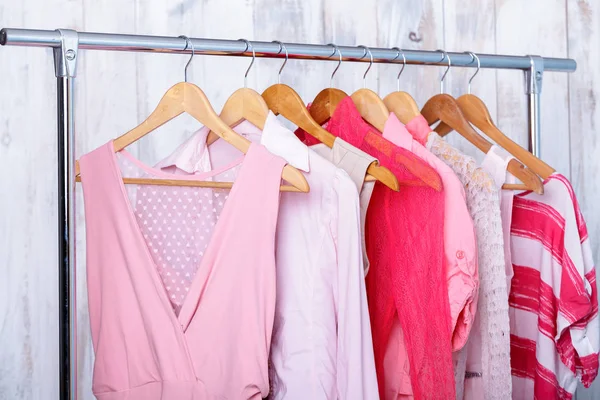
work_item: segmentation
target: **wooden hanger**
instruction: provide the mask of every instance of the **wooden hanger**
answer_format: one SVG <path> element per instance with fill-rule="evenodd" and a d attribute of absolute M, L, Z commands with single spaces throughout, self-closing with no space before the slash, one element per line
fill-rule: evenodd
<path fill-rule="evenodd" d="M 338 105 L 343 99 L 347 97 L 343 91 L 333 88 L 329 88 L 324 90 L 320 93 L 312 104 L 310 109 L 310 113 L 319 126 L 322 126 L 326 121 L 330 119 Z M 434 183 L 425 176 L 421 176 L 418 171 L 413 171 L 409 165 L 406 167 L 437 191 L 441 190 L 441 185 Z M 340 58 L 338 65 L 331 76 L 330 85 L 331 87 L 332 80 L 342 61 L 342 55 L 336 45 L 330 44 L 339 52 Z M 315 104 L 321 99 L 325 99 L 329 94 L 329 99 L 325 100 L 320 100 L 330 103 L 320 107 L 314 114 Z M 372 175 L 367 175 L 366 180 L 368 181 L 373 179 Z M 429 171 L 437 176 L 434 170 Z M 398 162 L 402 162 L 399 159 Z"/>
<path fill-rule="evenodd" d="M 244 87 L 237 90 L 228 98 L 219 116 L 226 124 L 232 128 L 238 125 L 244 120 L 248 121 L 258 128 L 262 130 L 268 115 L 269 110 L 267 105 L 261 95 L 254 90 L 247 87 L 247 76 L 253 65 L 256 57 L 254 48 L 248 40 L 244 39 L 239 39 L 247 44 L 244 53 L 250 48 L 252 49 L 252 60 L 244 75 Z M 207 147 L 220 138 L 216 133 L 210 131 L 207 137 Z"/>
<path fill-rule="evenodd" d="M 155 109 L 146 120 L 136 127 L 113 141 L 114 151 L 117 152 L 183 113 L 188 113 L 205 126 L 209 128 L 226 141 L 245 154 L 251 146 L 251 142 L 235 132 L 224 122 L 218 117 L 203 91 L 197 86 L 187 82 L 187 69 L 194 55 L 194 51 L 192 46 L 192 55 L 186 66 L 185 73 L 185 82 L 177 83 L 168 90 Z M 154 185 L 231 188 L 234 183 L 226 182 L 206 182 L 185 180 L 152 179 L 136 178 L 125 178 L 125 183 Z M 283 169 L 282 178 L 293 186 L 281 185 L 281 191 L 309 192 L 309 186 L 303 174 L 299 170 L 287 164 Z M 77 162 L 76 173 L 79 178 L 79 166 Z M 192 43 L 187 37 L 186 46 Z"/>
<path fill-rule="evenodd" d="M 260 94 L 253 89 L 245 88 L 240 88 L 231 95 L 226 102 L 219 116 L 227 125 L 233 128 L 245 120 L 251 123 L 258 128 L 262 130 L 269 112 L 269 108 Z M 210 131 L 207 137 L 206 143 L 209 146 L 220 138 L 214 131 Z"/>
<path fill-rule="evenodd" d="M 315 98 L 311 104 L 310 109 L 310 113 L 314 120 L 321 126 L 327 122 L 332 116 L 339 103 L 348 96 L 345 92 L 339 89 L 330 87 L 322 90 Z"/>
<path fill-rule="evenodd" d="M 374 127 L 381 132 L 383 132 L 386 123 L 390 112 L 382 99 L 373 91 L 366 88 L 366 77 L 373 64 L 373 57 L 372 53 L 368 47 L 360 45 L 359 47 L 365 49 L 365 55 L 369 54 L 370 60 L 369 65 L 363 76 L 363 88 L 356 91 L 351 95 L 351 97 L 362 118 Z"/>
<path fill-rule="evenodd" d="M 403 58 L 403 65 L 397 77 L 397 91 L 389 94 L 383 100 L 385 105 L 390 112 L 393 112 L 402 123 L 406 124 L 421 114 L 419 108 L 413 97 L 405 91 L 400 91 L 400 77 L 406 66 L 406 58 L 403 51 L 395 46 L 393 49 L 397 50 L 399 55 L 401 54 Z"/>
<path fill-rule="evenodd" d="M 301 98 L 292 88 L 284 84 L 278 83 L 267 88 L 262 95 L 271 111 L 276 115 L 282 115 L 291 122 L 311 135 L 330 148 L 332 148 L 336 137 L 325 129 L 313 119 Z M 367 173 L 394 191 L 399 191 L 399 184 L 397 179 L 393 173 L 388 169 L 379 165 L 375 160 L 367 169 Z M 286 60 L 279 71 L 279 77 L 287 61 L 288 57 L 287 49 L 285 49 L 286 55 Z M 284 48 L 283 44 L 279 42 L 280 46 Z"/>
<path fill-rule="evenodd" d="M 473 79 L 477 74 L 480 68 L 479 59 L 475 53 L 468 52 L 478 64 L 476 73 L 469 80 L 467 94 L 461 96 L 456 100 L 466 119 L 484 133 L 535 173 L 546 180 L 555 170 L 543 161 L 513 141 L 496 126 L 484 102 L 476 96 L 471 94 L 471 83 Z M 442 122 L 434 129 L 440 136 L 444 136 L 452 130 L 448 125 Z"/>
<path fill-rule="evenodd" d="M 329 44 L 334 47 L 334 52 L 332 56 L 337 52 L 339 55 L 339 61 L 330 78 L 330 86 L 320 91 L 311 104 L 309 111 L 314 120 L 321 126 L 329 120 L 332 116 L 339 103 L 348 96 L 344 91 L 333 87 L 333 79 L 342 62 L 342 55 L 337 45 L 333 44 Z"/>
<path fill-rule="evenodd" d="M 441 94 L 436 95 L 427 101 L 421 112 L 421 113 L 430 125 L 438 121 L 444 122 L 464 137 L 482 151 L 486 153 L 490 150 L 492 144 L 475 131 L 463 114 L 458 104 L 454 98 L 448 94 L 444 94 L 444 80 L 451 66 L 451 62 L 449 59 L 448 68 L 442 77 L 441 84 Z M 531 190 L 539 194 L 543 194 L 543 186 L 540 178 L 514 158 L 509 163 L 507 168 L 509 172 L 519 179 L 526 186 L 507 184 L 503 185 L 503 189 L 518 190 Z M 444 58 L 448 56 L 444 51 Z"/>
<path fill-rule="evenodd" d="M 363 119 L 374 127 L 380 132 L 383 132 L 385 125 L 389 116 L 389 111 L 381 98 L 373 91 L 365 87 L 354 92 L 351 97 L 355 105 Z"/>

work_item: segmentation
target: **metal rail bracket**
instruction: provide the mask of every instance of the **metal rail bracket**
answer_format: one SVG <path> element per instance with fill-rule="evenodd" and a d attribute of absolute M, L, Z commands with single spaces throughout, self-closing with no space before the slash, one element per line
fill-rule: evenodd
<path fill-rule="evenodd" d="M 544 60 L 541 56 L 529 55 L 531 63 L 531 68 L 525 71 L 525 94 L 540 94 L 542 90 L 543 77 L 544 69 Z"/>
<path fill-rule="evenodd" d="M 71 78 L 76 76 L 76 68 L 77 64 L 79 39 L 77 31 L 66 29 L 57 29 L 61 36 L 61 47 L 53 47 L 55 70 L 56 77 L 67 77 Z"/>

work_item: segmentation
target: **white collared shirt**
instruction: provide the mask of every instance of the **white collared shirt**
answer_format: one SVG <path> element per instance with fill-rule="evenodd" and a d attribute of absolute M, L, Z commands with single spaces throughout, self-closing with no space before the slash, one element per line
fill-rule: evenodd
<path fill-rule="evenodd" d="M 321 143 L 311 146 L 312 151 L 313 150 L 334 164 L 347 172 L 355 184 L 359 193 L 359 197 L 361 220 L 361 235 L 363 254 L 363 264 L 365 272 L 365 277 L 368 272 L 370 264 L 368 257 L 367 258 L 365 233 L 366 221 L 366 214 L 372 193 L 374 189 L 374 181 L 365 181 L 367 169 L 376 159 L 359 149 L 344 141 L 343 139 L 336 137 L 332 148 L 327 147 L 325 144 Z"/>
<path fill-rule="evenodd" d="M 273 153 L 287 160 L 289 164 L 303 171 L 310 187 L 310 193 L 282 192 L 277 230 L 277 300 L 271 347 L 271 399 L 379 399 L 363 270 L 363 252 L 361 242 L 359 196 L 356 186 L 347 173 L 308 148 L 289 130 L 270 112 L 262 132 L 245 120 L 233 130 L 253 141 L 258 141 Z M 226 164 L 241 154 L 224 140 L 218 140 L 209 147 L 205 146 L 208 129 L 204 128 L 156 166 L 174 173 L 202 173 Z"/>

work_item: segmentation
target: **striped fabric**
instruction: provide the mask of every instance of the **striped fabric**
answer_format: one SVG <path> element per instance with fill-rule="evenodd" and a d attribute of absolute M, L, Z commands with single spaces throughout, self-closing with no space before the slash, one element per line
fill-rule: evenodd
<path fill-rule="evenodd" d="M 570 182 L 561 174 L 553 174 L 544 184 L 545 194 L 540 196 L 530 192 L 521 193 L 514 198 L 511 238 L 512 261 L 514 272 L 509 300 L 511 325 L 511 363 L 513 379 L 513 400 L 548 399 L 572 399 L 579 379 L 588 388 L 598 373 L 600 337 L 596 275 L 585 222 L 581 213 Z"/>

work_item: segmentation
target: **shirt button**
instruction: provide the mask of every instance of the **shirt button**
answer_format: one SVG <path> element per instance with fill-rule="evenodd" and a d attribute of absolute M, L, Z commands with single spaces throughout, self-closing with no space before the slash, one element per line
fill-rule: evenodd
<path fill-rule="evenodd" d="M 456 252 L 456 256 L 458 259 L 462 259 L 466 256 L 465 255 L 464 251 L 460 250 Z"/>

